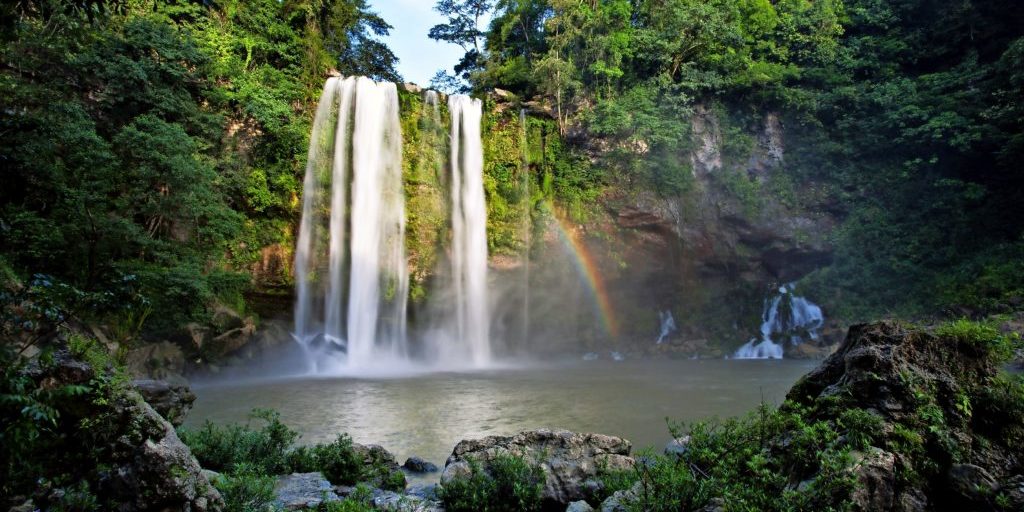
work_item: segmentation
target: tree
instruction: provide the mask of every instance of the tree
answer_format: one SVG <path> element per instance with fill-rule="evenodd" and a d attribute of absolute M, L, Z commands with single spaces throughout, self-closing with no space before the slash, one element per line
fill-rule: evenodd
<path fill-rule="evenodd" d="M 480 26 L 481 19 L 489 13 L 493 6 L 492 0 L 438 0 L 434 9 L 447 18 L 449 22 L 436 25 L 429 30 L 428 36 L 432 39 L 458 45 L 466 52 L 454 69 L 455 73 L 465 79 L 469 79 L 472 73 L 480 69 L 483 63 L 484 53 L 481 44 L 485 35 Z"/>

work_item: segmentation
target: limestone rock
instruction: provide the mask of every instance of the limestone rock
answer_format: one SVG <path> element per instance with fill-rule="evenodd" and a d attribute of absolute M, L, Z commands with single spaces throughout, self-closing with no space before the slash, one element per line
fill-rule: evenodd
<path fill-rule="evenodd" d="M 133 385 L 143 398 L 149 404 L 162 416 L 176 427 L 181 425 L 196 399 L 196 395 L 191 390 L 187 382 L 182 379 L 161 380 L 143 379 L 134 381 Z"/>
<path fill-rule="evenodd" d="M 318 471 L 310 473 L 297 473 L 279 477 L 275 485 L 275 503 L 286 510 L 301 510 L 318 506 L 323 501 L 339 501 L 330 483 Z"/>
<path fill-rule="evenodd" d="M 599 434 L 574 432 L 562 430 L 539 429 L 522 432 L 514 436 L 492 436 L 476 440 L 463 440 L 457 445 L 448 459 L 441 479 L 442 483 L 470 474 L 469 459 L 477 460 L 486 471 L 489 461 L 502 454 L 509 454 L 523 458 L 529 463 L 539 465 L 545 476 L 542 498 L 546 503 L 566 506 L 571 502 L 591 498 L 583 494 L 589 489 L 585 482 L 597 479 L 599 469 L 605 467 L 612 470 L 631 468 L 635 462 L 629 455 L 631 448 L 630 442 L 621 438 Z"/>
<path fill-rule="evenodd" d="M 222 501 L 220 495 L 212 486 L 188 448 L 178 437 L 173 427 L 138 396 L 138 401 L 126 408 L 128 416 L 141 425 L 140 429 L 145 437 L 140 446 L 134 447 L 132 457 L 113 465 L 105 487 L 123 502 L 122 511 L 179 510 L 186 512 L 204 512 L 208 510 L 219 510 Z"/>

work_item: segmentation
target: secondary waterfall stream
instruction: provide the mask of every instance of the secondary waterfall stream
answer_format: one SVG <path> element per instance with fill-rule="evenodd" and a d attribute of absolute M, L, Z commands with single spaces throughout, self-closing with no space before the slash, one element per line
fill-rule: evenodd
<path fill-rule="evenodd" d="M 308 371 L 318 373 L 410 361 L 410 336 L 408 326 L 409 269 L 405 244 L 406 217 L 402 157 L 402 140 L 398 91 L 394 83 L 378 83 L 364 77 L 331 78 L 326 82 L 314 119 L 303 189 L 302 216 L 295 253 L 296 292 L 294 334 L 305 355 Z M 487 272 L 486 207 L 483 188 L 483 152 L 480 133 L 482 102 L 458 94 L 447 99 L 451 118 L 450 171 L 452 296 L 456 299 L 449 311 L 448 331 L 438 354 L 432 355 L 446 363 L 484 365 L 490 360 Z M 434 116 L 438 114 L 436 92 L 426 97 Z"/>
<path fill-rule="evenodd" d="M 782 285 L 775 296 L 765 300 L 761 328 L 761 340 L 752 339 L 738 349 L 734 357 L 738 359 L 783 359 L 784 343 L 788 342 L 793 346 L 804 342 L 803 335 L 815 340 L 818 336 L 817 331 L 824 323 L 824 316 L 820 307 L 802 296 L 795 295 L 794 284 Z"/>

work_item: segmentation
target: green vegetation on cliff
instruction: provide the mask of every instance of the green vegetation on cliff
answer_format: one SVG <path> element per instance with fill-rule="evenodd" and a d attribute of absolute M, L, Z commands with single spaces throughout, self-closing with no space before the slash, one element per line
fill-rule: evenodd
<path fill-rule="evenodd" d="M 593 1 L 525 0 L 494 3 L 492 21 L 481 36 L 483 48 L 471 47 L 459 69 L 478 92 L 498 87 L 543 103 L 567 140 L 590 153 L 611 189 L 633 190 L 639 186 L 668 197 L 694 195 L 692 149 L 700 149 L 692 124 L 708 106 L 720 108 L 722 157 L 749 143 L 751 120 L 779 111 L 787 133 L 785 166 L 766 180 L 746 168 L 749 151 L 734 152 L 739 159 L 721 169 L 724 188 L 754 216 L 768 194 L 791 208 L 803 202 L 842 219 L 834 237 L 835 264 L 812 277 L 816 296 L 848 321 L 888 314 L 911 316 L 935 314 L 954 307 L 985 313 L 1017 307 L 1024 294 L 1024 268 L 1020 267 L 1023 182 L 1015 169 L 1022 156 L 1022 51 L 1024 44 L 1024 10 L 1019 3 L 996 0 L 963 2 L 844 0 L 818 1 L 597 0 Z M 468 7 L 479 2 L 453 2 Z"/>
<path fill-rule="evenodd" d="M 0 37 L 0 86 L 4 99 L 0 120 L 5 135 L 0 147 L 6 178 L 0 196 L 1 255 L 23 278 L 41 272 L 87 292 L 105 291 L 126 276 L 136 276 L 157 314 L 146 323 L 150 329 L 164 330 L 207 318 L 214 298 L 235 305 L 264 256 L 260 252 L 276 246 L 284 264 L 271 279 L 288 283 L 292 238 L 310 127 L 309 111 L 329 69 L 396 81 L 395 56 L 374 37 L 386 34 L 390 27 L 370 11 L 364 0 L 308 1 L 241 0 L 225 2 L 124 1 L 71 2 L 36 0 L 5 5 Z"/>

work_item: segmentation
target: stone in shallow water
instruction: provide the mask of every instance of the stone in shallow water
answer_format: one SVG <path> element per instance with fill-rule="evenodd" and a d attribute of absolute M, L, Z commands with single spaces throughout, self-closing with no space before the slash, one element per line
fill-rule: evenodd
<path fill-rule="evenodd" d="M 404 463 L 402 467 L 412 472 L 420 473 L 435 472 L 440 469 L 434 464 L 419 457 L 414 456 L 408 458 Z"/>
<path fill-rule="evenodd" d="M 276 504 L 286 510 L 299 510 L 317 506 L 324 501 L 339 501 L 338 497 L 334 492 L 332 485 L 318 472 L 310 473 L 297 473 L 280 477 L 275 486 Z"/>

